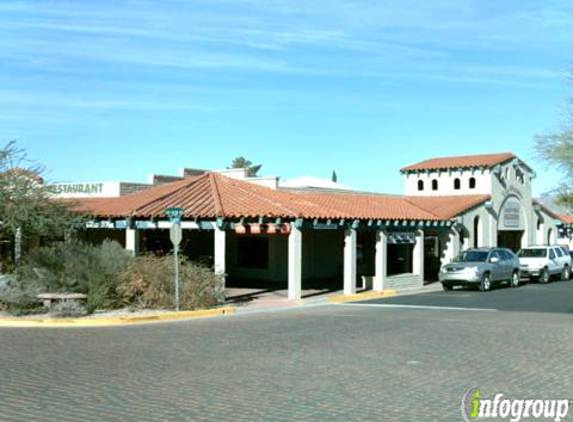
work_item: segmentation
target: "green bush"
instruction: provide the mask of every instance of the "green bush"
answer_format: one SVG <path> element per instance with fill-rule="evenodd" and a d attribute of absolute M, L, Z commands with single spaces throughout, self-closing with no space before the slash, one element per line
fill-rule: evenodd
<path fill-rule="evenodd" d="M 131 253 L 123 249 L 118 242 L 106 241 L 98 246 L 76 242 L 55 244 L 51 246 L 39 248 L 32 251 L 27 255 L 25 261 L 16 271 L 17 284 L 26 291 L 33 285 L 41 292 L 50 292 L 82 293 L 87 295 L 86 308 L 90 313 L 99 308 L 115 308 L 118 303 L 116 290 L 121 281 L 121 274 L 133 259 Z"/>
<path fill-rule="evenodd" d="M 174 269 L 174 256 L 157 257 L 152 255 L 138 256 L 130 263 L 122 275 L 123 281 L 119 286 L 117 290 L 120 301 L 125 305 L 138 308 L 159 309 L 173 308 L 175 304 Z M 203 265 L 192 263 L 185 258 L 181 258 L 180 275 L 180 308 L 186 310 L 202 308 L 207 308 L 224 303 L 224 285 L 223 278 L 215 273 L 209 268 Z"/>
<path fill-rule="evenodd" d="M 14 279 L 0 286 L 0 308 L 22 312 L 30 312 L 41 308 L 36 296 L 40 293 L 82 293 L 87 295 L 85 307 L 90 314 L 97 309 L 111 309 L 123 306 L 138 308 L 163 309 L 174 307 L 174 256 L 159 257 L 152 255 L 134 257 L 117 242 L 107 241 L 98 246 L 82 243 L 59 243 L 33 250 L 26 257 L 22 265 L 17 268 Z M 183 257 L 181 263 L 181 288 L 180 309 L 188 309 L 207 308 L 224 303 L 223 279 L 205 265 L 192 263 Z M 76 309 L 68 309 L 69 305 L 63 304 L 62 314 L 81 311 Z"/>

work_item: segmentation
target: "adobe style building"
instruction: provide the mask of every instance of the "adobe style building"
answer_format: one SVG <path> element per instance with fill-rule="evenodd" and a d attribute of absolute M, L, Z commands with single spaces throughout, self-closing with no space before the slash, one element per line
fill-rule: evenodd
<path fill-rule="evenodd" d="M 569 221 L 532 200 L 531 185 L 536 173 L 511 153 L 432 159 L 403 168 L 406 193 L 403 197 L 336 189 L 280 188 L 277 178 L 248 178 L 244 170 L 203 173 L 121 197 L 81 199 L 82 208 L 93 217 L 84 234 L 86 241 L 100 242 L 107 238 L 116 240 L 135 253 L 147 252 L 168 253 L 172 248 L 169 239 L 170 223 L 164 211 L 171 207 L 185 208 L 182 226 L 184 232 L 182 251 L 192 259 L 202 260 L 219 272 L 225 274 L 228 285 L 245 284 L 288 288 L 289 299 L 299 299 L 303 288 L 319 283 L 335 290 L 343 287 L 345 294 L 354 294 L 359 286 L 377 290 L 414 288 L 436 279 L 440 265 L 449 262 L 463 249 L 480 246 L 504 246 L 516 250 L 523 246 L 556 242 L 559 231 Z"/>

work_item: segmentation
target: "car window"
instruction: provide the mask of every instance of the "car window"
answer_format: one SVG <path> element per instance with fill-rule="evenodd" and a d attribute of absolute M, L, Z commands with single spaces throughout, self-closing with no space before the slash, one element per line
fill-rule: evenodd
<path fill-rule="evenodd" d="M 553 259 L 552 260 L 556 258 L 556 257 L 555 253 L 553 249 L 550 249 L 549 254 L 549 259 Z"/>
<path fill-rule="evenodd" d="M 515 259 L 515 256 L 513 252 L 509 250 L 503 250 L 504 258 L 506 260 L 511 260 Z"/>
<path fill-rule="evenodd" d="M 493 259 L 491 258 L 496 258 L 501 261 L 502 259 L 498 250 L 492 252 L 490 257 L 490 261 Z"/>
<path fill-rule="evenodd" d="M 563 255 L 563 250 L 562 252 L 561 248 L 555 248 L 555 251 L 558 257 L 562 257 Z"/>
<path fill-rule="evenodd" d="M 488 255 L 488 251 L 472 250 L 467 250 L 469 251 L 464 251 L 458 255 L 454 261 L 457 262 L 486 262 Z"/>
<path fill-rule="evenodd" d="M 543 248 L 530 248 L 526 249 L 519 250 L 518 257 L 525 258 L 545 258 L 547 255 L 547 249 Z"/>

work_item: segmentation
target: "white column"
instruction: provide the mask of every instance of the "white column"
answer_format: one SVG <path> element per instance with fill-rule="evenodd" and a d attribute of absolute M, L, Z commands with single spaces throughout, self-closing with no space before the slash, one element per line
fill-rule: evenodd
<path fill-rule="evenodd" d="M 387 276 L 387 251 L 388 237 L 387 232 L 383 231 L 379 231 L 376 233 L 375 256 L 375 274 L 373 284 L 373 290 L 382 292 L 385 288 L 385 284 Z"/>
<path fill-rule="evenodd" d="M 132 252 L 135 256 L 139 254 L 139 230 L 137 229 L 126 229 L 126 245 L 125 249 Z"/>
<path fill-rule="evenodd" d="M 220 274 L 224 277 L 226 274 L 226 232 L 223 228 L 215 227 L 214 234 L 214 270 L 216 274 Z"/>
<path fill-rule="evenodd" d="M 497 236 L 498 232 L 497 227 L 497 221 L 491 213 L 489 216 L 489 229 L 490 239 L 489 246 L 492 247 L 497 247 L 497 243 L 498 241 Z"/>
<path fill-rule="evenodd" d="M 443 263 L 446 264 L 452 262 L 454 258 L 458 255 L 462 247 L 460 239 L 460 233 L 455 227 L 451 227 L 448 236 L 448 242 L 445 259 Z"/>
<path fill-rule="evenodd" d="M 302 273 L 302 233 L 300 229 L 296 227 L 294 223 L 291 223 L 291 229 L 288 240 L 288 300 L 297 300 L 301 299 Z"/>
<path fill-rule="evenodd" d="M 416 242 L 414 247 L 413 256 L 413 273 L 420 276 L 421 282 L 423 285 L 424 277 L 424 231 L 420 230 L 416 232 Z"/>
<path fill-rule="evenodd" d="M 350 229 L 345 231 L 344 246 L 344 295 L 351 295 L 356 294 L 356 259 L 357 237 L 356 230 Z"/>

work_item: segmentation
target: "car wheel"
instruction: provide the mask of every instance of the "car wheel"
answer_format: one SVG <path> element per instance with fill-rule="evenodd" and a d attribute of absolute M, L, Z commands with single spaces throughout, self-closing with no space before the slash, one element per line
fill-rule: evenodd
<path fill-rule="evenodd" d="M 480 286 L 480 290 L 483 292 L 486 292 L 490 290 L 491 288 L 491 278 L 489 274 L 484 274 L 482 278 Z"/>
<path fill-rule="evenodd" d="M 514 272 L 510 281 L 510 286 L 513 287 L 518 287 L 520 283 L 520 281 L 519 274 L 516 272 Z"/>
<path fill-rule="evenodd" d="M 561 278 L 562 281 L 568 281 L 570 277 L 570 271 L 568 266 L 566 265 L 563 269 L 562 271 Z"/>
<path fill-rule="evenodd" d="M 549 269 L 545 268 L 543 270 L 542 268 L 539 278 L 539 282 L 543 284 L 547 284 L 548 283 L 550 279 L 550 275 L 548 270 Z"/>
<path fill-rule="evenodd" d="M 453 288 L 453 286 L 448 284 L 442 283 L 443 290 L 446 291 L 451 291 Z"/>

